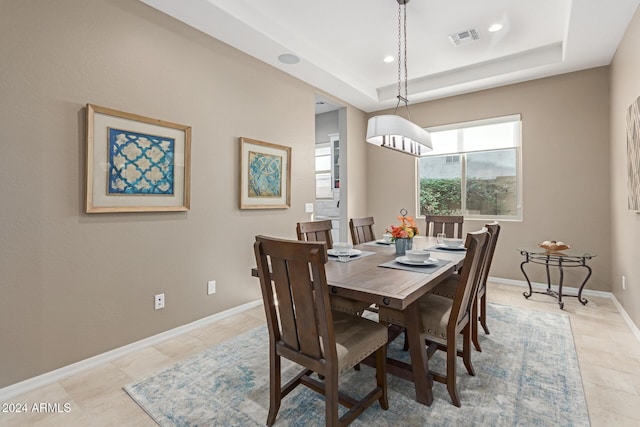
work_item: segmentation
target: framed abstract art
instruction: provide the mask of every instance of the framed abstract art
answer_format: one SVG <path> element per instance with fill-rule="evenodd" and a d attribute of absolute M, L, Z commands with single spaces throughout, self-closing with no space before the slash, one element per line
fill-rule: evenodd
<path fill-rule="evenodd" d="M 290 198 L 291 148 L 284 146 L 246 138 L 240 138 L 241 153 L 240 178 L 240 209 L 273 209 L 290 207 Z"/>
<path fill-rule="evenodd" d="M 190 206 L 190 159 L 191 127 L 94 105 L 87 103 L 87 174 L 86 213 L 133 212 L 188 211 Z"/>

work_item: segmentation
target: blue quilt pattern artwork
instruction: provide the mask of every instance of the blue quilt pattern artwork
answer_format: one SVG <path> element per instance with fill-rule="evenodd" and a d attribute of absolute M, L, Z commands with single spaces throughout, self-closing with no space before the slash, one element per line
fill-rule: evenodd
<path fill-rule="evenodd" d="M 110 128 L 108 130 L 109 156 L 108 183 L 107 194 L 158 195 L 174 195 L 174 175 L 175 141 L 176 139 Z"/>
<path fill-rule="evenodd" d="M 282 157 L 261 153 L 253 152 L 249 152 L 248 185 L 248 191 L 249 197 L 260 197 L 265 198 L 280 197 L 282 190 L 281 182 L 282 172 Z"/>

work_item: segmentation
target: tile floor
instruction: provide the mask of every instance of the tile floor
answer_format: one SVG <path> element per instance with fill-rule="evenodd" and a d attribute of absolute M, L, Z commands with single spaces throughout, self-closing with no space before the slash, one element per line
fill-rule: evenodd
<path fill-rule="evenodd" d="M 244 332 L 264 322 L 263 310 L 260 306 L 194 331 L 135 352 L 116 360 L 12 399 L 9 403 L 27 403 L 30 409 L 35 402 L 59 402 L 61 413 L 0 413 L 0 426 L 87 426 L 156 426 L 155 422 L 144 413 L 122 389 L 124 385 L 147 376 L 184 358 Z M 570 316 L 592 426 L 640 426 L 640 344 L 626 324 L 611 300 L 607 298 L 587 296 L 589 303 L 584 307 L 574 298 L 566 298 L 565 310 Z M 522 287 L 489 283 L 488 297 L 491 302 L 545 311 L 559 312 L 558 304 L 548 296 L 535 294 L 528 300 L 524 300 Z M 64 403 L 70 403 L 70 411 L 64 412 Z"/>

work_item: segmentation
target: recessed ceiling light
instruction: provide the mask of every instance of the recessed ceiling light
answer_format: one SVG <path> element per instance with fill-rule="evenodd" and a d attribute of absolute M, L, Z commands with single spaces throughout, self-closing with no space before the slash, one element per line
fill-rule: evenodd
<path fill-rule="evenodd" d="M 382 60 L 386 63 L 389 63 L 394 61 L 394 57 L 392 56 L 387 56 Z"/>
<path fill-rule="evenodd" d="M 283 54 L 278 57 L 279 61 L 286 64 L 296 64 L 300 62 L 300 58 L 295 55 L 286 53 L 288 54 Z"/>
<path fill-rule="evenodd" d="M 500 31 L 503 27 L 503 25 L 498 23 L 496 23 L 492 25 L 488 28 L 489 33 L 490 32 L 495 32 Z"/>

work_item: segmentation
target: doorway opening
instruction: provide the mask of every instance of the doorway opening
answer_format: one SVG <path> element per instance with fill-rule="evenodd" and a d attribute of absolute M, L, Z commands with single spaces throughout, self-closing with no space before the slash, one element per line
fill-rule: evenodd
<path fill-rule="evenodd" d="M 320 95 L 316 95 L 315 104 L 315 170 L 316 186 L 314 211 L 316 220 L 332 220 L 332 235 L 334 242 L 348 241 L 347 218 L 346 177 L 346 155 L 345 120 L 346 108 L 335 103 Z"/>

